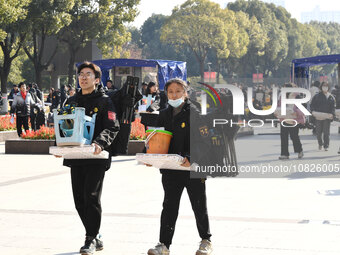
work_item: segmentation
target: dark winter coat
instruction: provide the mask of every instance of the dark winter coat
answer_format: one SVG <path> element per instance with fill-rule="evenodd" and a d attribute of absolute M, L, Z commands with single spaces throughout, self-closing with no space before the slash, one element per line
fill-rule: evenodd
<path fill-rule="evenodd" d="M 198 156 L 198 151 L 199 151 L 204 153 L 205 147 L 200 144 L 204 140 L 194 138 L 199 136 L 199 127 L 194 127 L 192 135 L 190 132 L 190 115 L 193 121 L 193 119 L 199 118 L 199 112 L 197 108 L 187 99 L 180 112 L 173 117 L 173 112 L 174 108 L 169 105 L 167 108 L 160 111 L 157 126 L 160 127 L 164 127 L 165 130 L 171 132 L 173 136 L 170 143 L 168 154 L 177 154 L 183 157 L 187 157 L 190 162 L 191 152 Z M 195 139 L 195 145 L 190 149 L 190 136 Z M 161 170 L 162 173 L 169 171 L 176 172 L 180 172 L 178 171 L 162 169 Z"/>
<path fill-rule="evenodd" d="M 336 103 L 334 98 L 330 93 L 327 99 L 326 95 L 322 92 L 320 92 L 313 97 L 311 104 L 311 110 L 314 111 L 333 114 L 334 117 L 335 115 L 335 107 Z"/>
<path fill-rule="evenodd" d="M 94 136 L 92 142 L 100 146 L 102 149 L 107 150 L 115 138 L 119 130 L 119 124 L 114 106 L 110 98 L 106 96 L 102 86 L 98 86 L 91 94 L 82 95 L 80 90 L 73 96 L 67 99 L 65 104 L 69 104 L 78 107 L 85 107 L 85 115 L 92 117 L 93 113 L 97 113 L 95 124 Z M 69 166 L 78 165 L 105 165 L 107 170 L 110 168 L 111 160 L 110 156 L 108 160 L 104 159 L 64 159 L 64 165 Z"/>

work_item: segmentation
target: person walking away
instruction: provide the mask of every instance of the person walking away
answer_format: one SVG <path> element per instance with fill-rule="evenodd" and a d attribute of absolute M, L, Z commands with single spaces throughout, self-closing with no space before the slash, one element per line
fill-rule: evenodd
<path fill-rule="evenodd" d="M 330 88 L 328 82 L 322 82 L 321 87 L 321 92 L 315 95 L 312 100 L 311 105 L 311 111 L 314 111 L 324 113 L 332 114 L 333 118 L 331 119 L 315 120 L 316 124 L 316 132 L 318 143 L 318 149 L 322 151 L 322 146 L 326 152 L 329 148 L 330 124 L 333 119 L 335 115 L 335 99 L 329 92 Z"/>
<path fill-rule="evenodd" d="M 299 159 L 303 157 L 304 155 L 299 135 L 299 124 L 305 124 L 305 117 L 301 110 L 294 105 L 288 105 L 287 108 L 287 113 L 290 112 L 291 116 L 284 118 L 284 116 L 278 116 L 281 124 L 280 125 L 281 152 L 279 159 L 282 160 L 289 159 L 289 147 L 288 149 L 289 141 L 289 135 L 293 143 L 294 152 L 298 154 Z M 294 99 L 299 97 L 297 93 L 287 93 L 287 98 Z M 295 84 L 288 83 L 283 86 L 286 88 L 296 87 Z M 282 108 L 281 107 L 281 97 L 278 103 L 278 107 Z M 282 122 L 284 119 L 284 125 Z M 290 120 L 285 120 L 286 119 Z"/>

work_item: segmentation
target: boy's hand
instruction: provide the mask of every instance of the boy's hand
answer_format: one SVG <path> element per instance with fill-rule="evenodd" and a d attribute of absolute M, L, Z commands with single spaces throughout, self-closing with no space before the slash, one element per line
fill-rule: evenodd
<path fill-rule="evenodd" d="M 94 155 L 97 155 L 101 153 L 102 151 L 101 147 L 97 144 L 96 143 L 92 143 L 92 147 L 93 145 L 95 148 Z"/>

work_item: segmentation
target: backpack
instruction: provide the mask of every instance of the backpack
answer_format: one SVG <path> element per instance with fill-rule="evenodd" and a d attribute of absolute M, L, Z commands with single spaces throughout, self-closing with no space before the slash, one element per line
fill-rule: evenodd
<path fill-rule="evenodd" d="M 235 124 L 237 121 L 237 116 L 232 116 L 232 99 L 231 95 L 223 95 L 221 99 L 223 103 L 223 108 L 216 108 L 206 114 L 208 115 L 200 115 L 196 118 L 191 118 L 191 125 L 193 134 L 191 135 L 191 139 L 195 139 L 191 143 L 191 161 L 197 163 L 200 170 L 199 174 L 214 177 L 233 177 L 238 175 L 238 170 L 235 146 L 234 141 L 236 137 L 237 133 L 240 128 L 238 125 L 219 125 L 213 126 L 213 119 L 225 119 L 230 120 L 231 118 Z"/>
<path fill-rule="evenodd" d="M 128 152 L 128 145 L 130 137 L 131 128 L 131 124 L 135 119 L 134 110 L 136 105 L 142 96 L 138 89 L 139 78 L 137 77 L 128 76 L 126 82 L 121 89 L 115 90 L 111 93 L 108 94 L 112 101 L 114 105 L 116 110 L 117 118 L 120 124 L 120 130 L 115 138 L 113 142 L 110 146 L 110 151 L 113 156 L 118 155 L 126 155 Z"/>

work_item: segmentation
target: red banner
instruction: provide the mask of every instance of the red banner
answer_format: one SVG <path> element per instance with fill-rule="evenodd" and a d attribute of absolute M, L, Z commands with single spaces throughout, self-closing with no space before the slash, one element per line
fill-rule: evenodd
<path fill-rule="evenodd" d="M 259 74 L 253 73 L 253 83 L 263 83 L 263 73 L 257 73 Z"/>
<path fill-rule="evenodd" d="M 216 72 L 204 72 L 204 81 L 207 82 L 216 82 Z"/>

